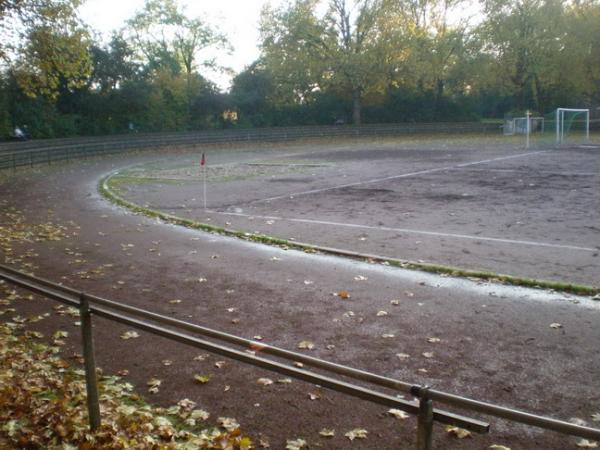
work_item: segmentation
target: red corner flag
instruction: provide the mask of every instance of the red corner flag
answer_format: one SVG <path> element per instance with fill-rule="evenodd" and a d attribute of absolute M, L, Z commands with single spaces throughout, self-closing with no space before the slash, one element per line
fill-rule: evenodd
<path fill-rule="evenodd" d="M 205 155 L 203 152 L 201 157 L 200 164 L 202 166 L 206 165 L 205 164 Z"/>

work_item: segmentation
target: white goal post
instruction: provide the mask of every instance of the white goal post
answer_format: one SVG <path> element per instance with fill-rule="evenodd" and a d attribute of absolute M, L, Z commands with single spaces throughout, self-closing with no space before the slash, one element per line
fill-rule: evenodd
<path fill-rule="evenodd" d="M 575 115 L 581 114 L 585 114 L 585 123 L 584 128 L 585 136 L 585 140 L 589 142 L 590 116 L 590 109 L 559 108 L 555 110 L 556 132 L 556 143 L 560 144 L 564 141 L 565 137 L 565 132 L 569 133 L 570 125 L 565 131 L 565 116 L 572 112 Z"/>

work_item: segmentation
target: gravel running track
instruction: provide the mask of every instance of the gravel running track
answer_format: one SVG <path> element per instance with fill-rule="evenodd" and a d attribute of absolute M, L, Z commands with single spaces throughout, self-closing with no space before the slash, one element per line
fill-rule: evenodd
<path fill-rule="evenodd" d="M 249 338 L 260 336 L 267 343 L 295 350 L 302 339 L 316 343 L 311 355 L 415 383 L 428 384 L 438 389 L 562 419 L 579 418 L 592 424 L 590 415 L 600 411 L 600 362 L 597 357 L 600 311 L 598 302 L 566 295 L 442 277 L 319 255 L 285 250 L 183 229 L 126 212 L 107 203 L 97 192 L 98 179 L 118 168 L 155 160 L 159 154 L 146 154 L 93 160 L 21 173 L 1 183 L 2 223 L 13 206 L 32 224 L 50 221 L 67 226 L 69 238 L 59 241 L 19 244 L 15 249 L 38 275 L 112 299 Z M 300 382 L 262 386 L 255 382 L 259 377 L 282 378 L 229 360 L 219 369 L 213 364 L 222 358 L 211 356 L 204 361 L 194 361 L 195 350 L 143 333 L 140 339 L 121 341 L 122 326 L 96 319 L 95 330 L 97 361 L 107 374 L 129 369 L 128 379 L 144 394 L 146 380 L 155 377 L 165 380 L 158 395 L 146 394 L 150 401 L 167 406 L 187 396 L 212 413 L 211 421 L 220 416 L 235 417 L 257 443 L 262 439 L 277 449 L 285 447 L 285 439 L 303 437 L 312 448 L 414 449 L 415 418 L 400 421 L 386 414 L 386 409 Z M 459 441 L 447 435 L 440 426 L 435 426 L 435 448 L 483 449 L 498 443 L 514 449 L 552 449 L 575 448 L 576 439 L 491 419 L 492 434 Z M 212 151 L 212 163 L 271 158 L 278 148 Z M 79 350 L 79 338 L 71 319 L 55 315 L 29 327 L 48 332 L 60 328 L 72 331 L 64 355 Z M 16 307 L 24 317 L 52 310 L 53 302 L 38 299 L 20 302 Z M 369 430 L 368 439 L 350 442 L 343 434 L 356 427 Z M 193 374 L 211 375 L 211 382 L 201 386 L 194 383 Z M 337 436 L 329 440 L 318 436 L 321 428 L 334 428 Z M 331 293 L 347 289 L 352 297 L 344 301 Z M 103 267 L 88 279 L 82 272 Z M 427 337 L 441 338 L 441 343 L 428 343 Z M 165 368 L 160 361 L 172 359 L 174 364 Z M 559 322 L 563 328 L 553 329 L 549 324 Z"/>

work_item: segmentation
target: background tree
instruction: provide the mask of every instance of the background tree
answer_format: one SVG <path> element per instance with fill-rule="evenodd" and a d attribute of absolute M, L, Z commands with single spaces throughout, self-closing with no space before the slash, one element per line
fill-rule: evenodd
<path fill-rule="evenodd" d="M 261 46 L 265 65 L 273 75 L 279 87 L 295 93 L 291 100 L 300 103 L 309 101 L 315 92 L 323 90 L 333 90 L 352 98 L 352 116 L 355 124 L 360 124 L 362 101 L 366 94 L 383 90 L 389 72 L 386 64 L 390 62 L 390 42 L 384 32 L 383 22 L 391 19 L 386 15 L 385 2 L 378 0 L 329 0 L 325 15 L 319 16 L 319 2 L 315 0 L 297 0 L 292 4 L 276 10 L 268 8 L 263 11 L 261 26 Z"/>

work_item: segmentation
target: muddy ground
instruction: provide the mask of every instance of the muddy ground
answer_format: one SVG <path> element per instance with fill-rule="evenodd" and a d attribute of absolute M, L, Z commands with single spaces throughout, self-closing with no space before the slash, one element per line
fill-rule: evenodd
<path fill-rule="evenodd" d="M 67 227 L 63 240 L 14 244 L 13 265 L 26 266 L 37 274 L 102 296 L 203 325 L 291 349 L 306 339 L 315 343 L 311 355 L 415 383 L 428 384 L 450 392 L 567 420 L 577 418 L 592 424 L 590 415 L 600 411 L 599 359 L 595 356 L 600 338 L 598 302 L 542 291 L 515 289 L 268 247 L 170 226 L 114 208 L 97 194 L 97 180 L 118 168 L 156 160 L 160 154 L 143 154 L 90 161 L 22 173 L 2 183 L 2 223 L 11 223 L 8 213 L 21 215 L 29 225 L 49 222 Z M 203 361 L 193 360 L 201 352 L 142 333 L 140 338 L 125 341 L 119 337 L 126 328 L 96 318 L 95 334 L 98 364 L 109 374 L 126 368 L 130 373 L 126 378 L 144 393 L 146 381 L 153 377 L 164 380 L 158 395 L 146 394 L 150 401 L 166 405 L 188 397 L 210 412 L 213 423 L 220 416 L 235 417 L 258 444 L 261 439 L 277 449 L 285 447 L 286 439 L 303 437 L 312 448 L 414 449 L 415 418 L 400 421 L 386 414 L 387 409 L 300 382 L 262 386 L 256 382 L 259 377 L 283 378 L 212 355 Z M 495 443 L 515 449 L 573 449 L 578 440 L 493 419 L 491 435 L 457 440 L 435 426 L 435 448 L 486 448 Z M 50 311 L 52 317 L 27 326 L 48 332 L 63 328 L 72 332 L 64 355 L 80 351 L 75 319 L 54 314 L 50 300 L 18 301 L 13 305 L 23 317 Z M 306 152 L 302 147 L 210 151 L 210 164 L 259 160 Z M 356 427 L 369 430 L 368 439 L 350 442 L 343 434 Z M 319 436 L 321 428 L 335 428 L 336 436 L 330 440 Z M 193 374 L 211 375 L 209 384 L 195 384 Z M 331 294 L 342 290 L 351 293 L 347 301 Z M 320 240 L 325 232 L 313 228 L 312 237 Z M 136 185 L 132 195 L 140 195 L 142 185 Z M 280 189 L 269 189 L 270 196 L 280 195 Z M 164 358 L 174 361 L 170 367 L 162 365 Z M 195 156 L 173 154 L 169 159 Z M 155 187 L 146 185 L 150 199 Z M 440 338 L 440 342 L 427 342 L 430 337 Z M 360 196 L 350 202 L 359 205 Z M 226 360 L 220 369 L 214 364 Z"/>

